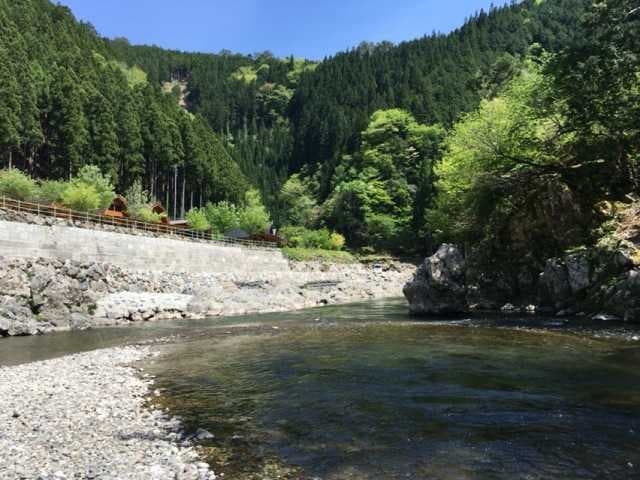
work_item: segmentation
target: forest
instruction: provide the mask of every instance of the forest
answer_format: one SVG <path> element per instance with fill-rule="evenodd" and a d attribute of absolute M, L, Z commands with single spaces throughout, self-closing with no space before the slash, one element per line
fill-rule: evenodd
<path fill-rule="evenodd" d="M 17 167 L 40 179 L 72 179 L 85 165 L 96 165 L 121 193 L 139 181 L 152 198 L 162 201 L 174 216 L 209 212 L 209 224 L 247 207 L 269 211 L 261 214 L 302 246 L 332 248 L 344 242 L 353 250 L 427 254 L 441 242 L 450 241 L 484 249 L 487 258 L 542 257 L 595 240 L 605 219 L 601 202 L 627 201 L 638 192 L 640 11 L 635 0 L 530 0 L 475 13 L 459 29 L 447 34 L 435 33 L 400 45 L 366 43 L 321 61 L 275 57 L 267 51 L 247 56 L 224 51 L 214 54 L 180 52 L 130 44 L 125 38 L 102 39 L 90 25 L 76 21 L 69 10 L 44 0 L 0 1 L 0 141 L 3 167 Z"/>

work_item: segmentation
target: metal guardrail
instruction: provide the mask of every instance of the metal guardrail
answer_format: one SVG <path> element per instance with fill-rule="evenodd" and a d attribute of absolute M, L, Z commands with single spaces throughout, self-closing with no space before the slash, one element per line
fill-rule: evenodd
<path fill-rule="evenodd" d="M 259 249 L 279 249 L 278 243 L 271 242 L 230 238 L 210 232 L 199 232 L 194 230 L 175 227 L 170 225 L 151 223 L 128 218 L 122 218 L 112 217 L 95 213 L 77 211 L 55 205 L 49 205 L 22 201 L 0 196 L 0 208 L 16 212 L 22 212 L 45 217 L 52 217 L 72 221 L 76 221 L 123 228 L 136 231 L 154 234 L 163 234 L 175 236 L 222 245 L 228 245 Z"/>

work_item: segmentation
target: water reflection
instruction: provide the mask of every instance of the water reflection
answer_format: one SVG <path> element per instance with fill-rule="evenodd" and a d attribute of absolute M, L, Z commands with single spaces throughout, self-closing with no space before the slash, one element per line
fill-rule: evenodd
<path fill-rule="evenodd" d="M 503 328 L 503 320 L 415 323 L 399 312 L 397 305 L 372 304 L 286 315 L 275 329 L 224 338 L 205 336 L 181 345 L 154 366 L 172 409 L 185 418 L 191 428 L 205 427 L 217 435 L 209 445 L 215 467 L 234 478 L 266 478 L 274 470 L 284 478 L 505 478 L 632 478 L 640 464 L 640 374 L 636 368 L 639 352 L 629 344 L 555 332 L 542 333 Z M 507 320 L 532 323 L 532 319 Z"/>

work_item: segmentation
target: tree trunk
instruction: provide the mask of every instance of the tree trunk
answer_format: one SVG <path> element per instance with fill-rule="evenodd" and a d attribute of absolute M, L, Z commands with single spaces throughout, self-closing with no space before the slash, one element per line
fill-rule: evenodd
<path fill-rule="evenodd" d="M 182 189 L 181 196 L 181 218 L 184 219 L 185 215 L 185 202 L 186 176 L 186 172 L 184 167 L 183 169 Z"/>
<path fill-rule="evenodd" d="M 174 164 L 174 172 L 173 193 L 173 218 L 176 219 L 177 217 L 177 178 L 178 166 Z"/>

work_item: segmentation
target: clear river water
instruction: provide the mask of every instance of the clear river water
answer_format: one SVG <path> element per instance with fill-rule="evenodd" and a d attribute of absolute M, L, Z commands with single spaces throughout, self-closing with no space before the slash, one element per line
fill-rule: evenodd
<path fill-rule="evenodd" d="M 577 319 L 566 322 L 541 318 L 477 318 L 452 321 L 421 321 L 408 317 L 402 301 L 378 301 L 294 312 L 189 322 L 169 322 L 125 329 L 121 328 L 0 341 L 0 365 L 9 364 L 91 349 L 172 336 L 177 340 L 161 347 L 165 354 L 143 366 L 157 377 L 157 386 L 163 393 L 158 402 L 183 419 L 190 432 L 203 427 L 216 437 L 203 442 L 204 453 L 215 469 L 231 479 L 278 478 L 309 479 L 640 479 L 640 342 L 628 340 L 637 333 L 632 326 L 595 323 Z"/>

